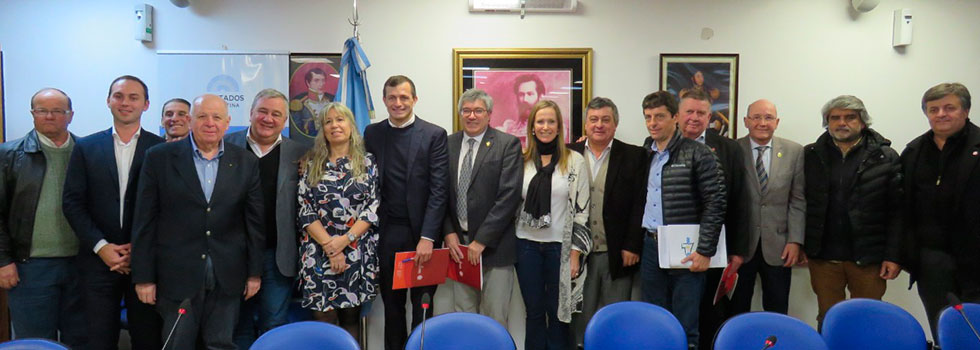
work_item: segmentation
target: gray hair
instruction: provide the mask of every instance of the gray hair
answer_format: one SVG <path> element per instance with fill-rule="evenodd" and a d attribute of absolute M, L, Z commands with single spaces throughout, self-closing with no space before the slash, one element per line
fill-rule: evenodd
<path fill-rule="evenodd" d="M 614 102 L 610 99 L 605 97 L 596 97 L 590 100 L 586 108 L 586 114 L 590 110 L 595 110 L 610 107 L 613 113 L 614 122 L 617 126 L 619 121 L 619 116 L 618 109 Z"/>
<path fill-rule="evenodd" d="M 288 98 L 284 94 L 277 90 L 272 88 L 266 88 L 257 93 L 253 100 L 250 110 L 250 112 L 254 110 L 258 102 L 263 99 L 272 98 L 278 98 L 282 99 L 285 103 L 287 107 L 285 113 L 286 111 L 287 122 L 289 118 L 289 107 L 288 109 L 289 102 Z"/>
<path fill-rule="evenodd" d="M 932 101 L 941 99 L 949 95 L 954 95 L 960 99 L 961 107 L 965 110 L 970 110 L 971 104 L 971 98 L 968 90 L 962 83 L 941 83 L 927 90 L 922 97 L 921 106 L 923 112 L 926 113 L 926 103 Z"/>
<path fill-rule="evenodd" d="M 825 129 L 828 125 L 828 120 L 831 110 L 836 109 L 854 110 L 858 113 L 863 124 L 867 127 L 871 125 L 871 119 L 862 100 L 852 95 L 841 95 L 827 102 L 822 108 L 823 121 L 822 125 Z"/>
<path fill-rule="evenodd" d="M 492 112 L 493 108 L 493 99 L 484 91 L 480 89 L 473 88 L 467 90 L 460 96 L 457 107 L 458 112 L 462 110 L 462 105 L 466 102 L 473 102 L 477 100 L 483 101 L 485 105 L 488 112 Z"/>

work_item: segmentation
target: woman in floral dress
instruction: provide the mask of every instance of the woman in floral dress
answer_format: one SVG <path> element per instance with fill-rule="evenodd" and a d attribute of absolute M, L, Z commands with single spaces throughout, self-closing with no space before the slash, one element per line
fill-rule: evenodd
<path fill-rule="evenodd" d="M 318 133 L 313 147 L 300 162 L 301 177 L 298 189 L 298 223 L 301 230 L 300 246 L 301 266 L 299 273 L 304 308 L 312 309 L 316 320 L 340 325 L 358 339 L 360 305 L 378 295 L 377 217 L 378 197 L 378 173 L 374 158 L 366 152 L 351 111 L 340 103 L 330 103 L 315 117 Z"/>

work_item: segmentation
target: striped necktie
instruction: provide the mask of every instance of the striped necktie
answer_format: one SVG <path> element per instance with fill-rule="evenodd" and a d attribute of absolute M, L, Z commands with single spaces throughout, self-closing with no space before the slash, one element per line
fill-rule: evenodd
<path fill-rule="evenodd" d="M 768 179 L 768 175 L 765 166 L 763 157 L 765 153 L 769 146 L 759 146 L 755 148 L 758 150 L 758 154 L 755 165 L 760 184 L 760 189 L 763 193 L 766 191 Z"/>

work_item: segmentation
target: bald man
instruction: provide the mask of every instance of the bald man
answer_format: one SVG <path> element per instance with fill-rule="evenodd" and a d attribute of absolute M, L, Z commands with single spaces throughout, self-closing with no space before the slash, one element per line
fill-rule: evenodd
<path fill-rule="evenodd" d="M 802 257 L 801 248 L 804 241 L 806 201 L 804 195 L 804 155 L 802 145 L 773 135 L 779 123 L 776 106 L 770 101 L 762 99 L 752 103 L 743 121 L 750 134 L 737 141 L 744 155 L 746 185 L 745 189 L 749 213 L 748 248 L 745 261 L 739 269 L 739 282 L 733 295 L 732 308 L 734 313 L 741 313 L 750 311 L 756 276 L 762 276 L 763 310 L 786 314 L 788 310 L 789 293 L 791 280 L 791 267 L 799 263 Z"/>
<path fill-rule="evenodd" d="M 167 337 L 177 320 L 179 309 L 190 304 L 164 349 L 192 349 L 199 334 L 208 349 L 235 349 L 232 336 L 242 298 L 249 299 L 259 291 L 263 263 L 264 235 L 264 212 L 257 157 L 251 152 L 222 141 L 230 121 L 226 102 L 216 95 L 202 95 L 192 102 L 190 137 L 180 141 L 158 145 L 148 151 L 139 184 L 133 231 L 132 278 L 141 302 L 156 305 L 164 320 L 163 336 Z"/>
<path fill-rule="evenodd" d="M 87 340 L 81 288 L 76 264 L 79 242 L 64 216 L 61 203 L 62 189 L 70 154 L 75 146 L 75 138 L 67 129 L 73 115 L 70 97 L 60 90 L 47 87 L 35 93 L 30 102 L 34 128 L 25 137 L 0 144 L 0 263 L 0 288 L 8 290 L 11 321 L 16 338 L 44 338 L 56 340 L 60 331 L 62 342 L 74 348 L 85 347 Z"/>

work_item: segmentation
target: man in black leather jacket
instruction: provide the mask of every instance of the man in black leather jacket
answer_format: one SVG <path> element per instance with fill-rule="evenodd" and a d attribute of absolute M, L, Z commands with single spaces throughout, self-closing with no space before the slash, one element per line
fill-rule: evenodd
<path fill-rule="evenodd" d="M 66 130 L 72 118 L 71 99 L 61 90 L 46 88 L 37 92 L 30 101 L 34 127 L 25 137 L 0 145 L 0 241 L 0 287 L 9 291 L 11 321 L 17 338 L 44 338 L 57 340 L 60 331 L 60 341 L 74 348 L 83 348 L 87 342 L 79 279 L 75 264 L 79 243 L 62 212 L 61 195 L 69 156 L 75 144 L 75 137 Z"/>
<path fill-rule="evenodd" d="M 676 125 L 678 107 L 676 99 L 666 91 L 658 91 L 645 97 L 642 105 L 647 128 L 651 136 L 645 143 L 645 148 L 649 151 L 645 185 L 643 190 L 645 201 L 642 216 L 642 226 L 646 230 L 641 267 L 643 300 L 669 309 L 679 320 L 687 334 L 689 346 L 696 349 L 698 344 L 698 321 L 700 301 L 711 256 L 715 254 L 721 228 L 725 220 L 726 202 L 726 191 L 718 159 L 708 146 L 682 136 Z M 681 269 L 660 269 L 656 231 L 660 225 L 700 224 L 697 248 L 681 262 L 691 263 L 689 271 Z"/>

